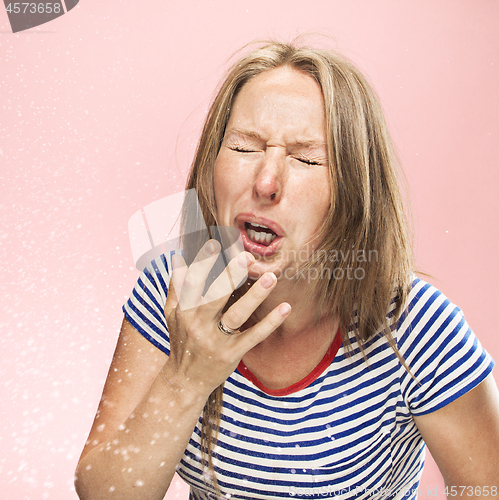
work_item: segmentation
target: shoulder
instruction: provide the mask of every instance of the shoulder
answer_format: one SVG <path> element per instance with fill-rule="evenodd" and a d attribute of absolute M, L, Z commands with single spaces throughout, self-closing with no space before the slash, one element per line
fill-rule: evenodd
<path fill-rule="evenodd" d="M 168 355 L 169 353 L 169 339 L 164 311 L 172 267 L 171 259 L 174 252 L 161 255 L 148 264 L 139 277 L 129 298 L 122 308 L 128 322 L 140 333 Z"/>
<path fill-rule="evenodd" d="M 172 265 L 172 257 L 176 252 L 173 251 L 166 254 L 162 254 L 150 262 L 143 270 L 137 281 L 134 289 L 132 295 L 138 295 L 145 296 L 148 301 L 158 300 L 162 301 L 164 305 L 170 280 Z"/>
<path fill-rule="evenodd" d="M 172 266 L 172 255 L 176 252 L 171 252 L 169 253 L 160 255 L 149 263 L 144 269 L 139 279 L 147 288 L 155 288 L 166 292 L 168 288 Z"/>
<path fill-rule="evenodd" d="M 465 321 L 464 315 L 460 308 L 449 300 L 439 289 L 414 275 L 408 296 L 402 312 L 396 323 L 395 330 L 398 346 L 402 349 L 408 340 L 413 340 L 417 339 L 431 342 L 445 338 L 450 334 L 462 331 L 464 336 L 472 332 Z"/>
<path fill-rule="evenodd" d="M 421 279 L 415 277 L 404 309 L 394 328 L 394 336 L 400 353 L 411 372 L 402 375 L 403 394 L 414 415 L 428 413 L 437 410 L 478 385 L 490 372 L 494 364 L 490 356 L 483 348 L 468 324 L 461 309 L 453 303 L 437 288 Z"/>

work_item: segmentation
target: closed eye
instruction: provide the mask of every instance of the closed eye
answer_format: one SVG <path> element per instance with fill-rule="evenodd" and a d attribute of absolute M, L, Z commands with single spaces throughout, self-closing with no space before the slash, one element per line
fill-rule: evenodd
<path fill-rule="evenodd" d="M 312 160 L 309 160 L 305 158 L 301 157 L 296 157 L 297 160 L 308 165 L 320 165 L 320 163 L 316 161 Z"/>
<path fill-rule="evenodd" d="M 245 153 L 249 153 L 256 152 L 255 150 L 247 149 L 240 147 L 231 147 L 230 149 L 237 152 Z"/>

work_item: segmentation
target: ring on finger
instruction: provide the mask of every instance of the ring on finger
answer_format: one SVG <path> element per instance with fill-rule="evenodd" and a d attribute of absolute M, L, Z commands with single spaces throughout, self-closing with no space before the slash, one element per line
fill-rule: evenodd
<path fill-rule="evenodd" d="M 221 319 L 218 323 L 218 325 L 217 325 L 219 330 L 226 335 L 233 335 L 239 332 L 238 331 L 238 330 L 233 329 L 226 326 Z"/>

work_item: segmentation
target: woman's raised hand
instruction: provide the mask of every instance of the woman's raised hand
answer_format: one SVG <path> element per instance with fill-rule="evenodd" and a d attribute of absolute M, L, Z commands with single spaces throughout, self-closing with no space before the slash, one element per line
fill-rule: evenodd
<path fill-rule="evenodd" d="M 188 268 L 180 255 L 174 255 L 173 268 L 165 309 L 165 315 L 170 336 L 170 358 L 168 364 L 170 374 L 175 373 L 177 381 L 186 389 L 208 394 L 226 380 L 234 370 L 245 353 L 266 338 L 281 325 L 292 309 L 287 303 L 282 303 L 271 311 L 265 318 L 243 332 L 236 331 L 233 335 L 224 333 L 218 326 L 221 320 L 228 330 L 237 330 L 246 322 L 256 309 L 269 295 L 278 281 L 273 273 L 266 273 L 235 303 L 222 315 L 222 311 L 232 292 L 240 282 L 246 278 L 248 269 L 254 262 L 254 258 L 249 252 L 243 252 L 231 260 L 225 270 L 213 283 L 204 295 L 205 282 L 220 253 L 220 244 L 214 240 L 210 240 L 203 247 L 192 264 Z"/>

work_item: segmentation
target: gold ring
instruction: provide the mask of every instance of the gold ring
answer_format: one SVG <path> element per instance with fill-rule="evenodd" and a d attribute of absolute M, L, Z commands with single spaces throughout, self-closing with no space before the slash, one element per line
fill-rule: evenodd
<path fill-rule="evenodd" d="M 233 335 L 236 333 L 238 333 L 238 331 L 230 328 L 225 325 L 221 319 L 218 323 L 218 329 L 223 333 L 226 335 Z"/>

